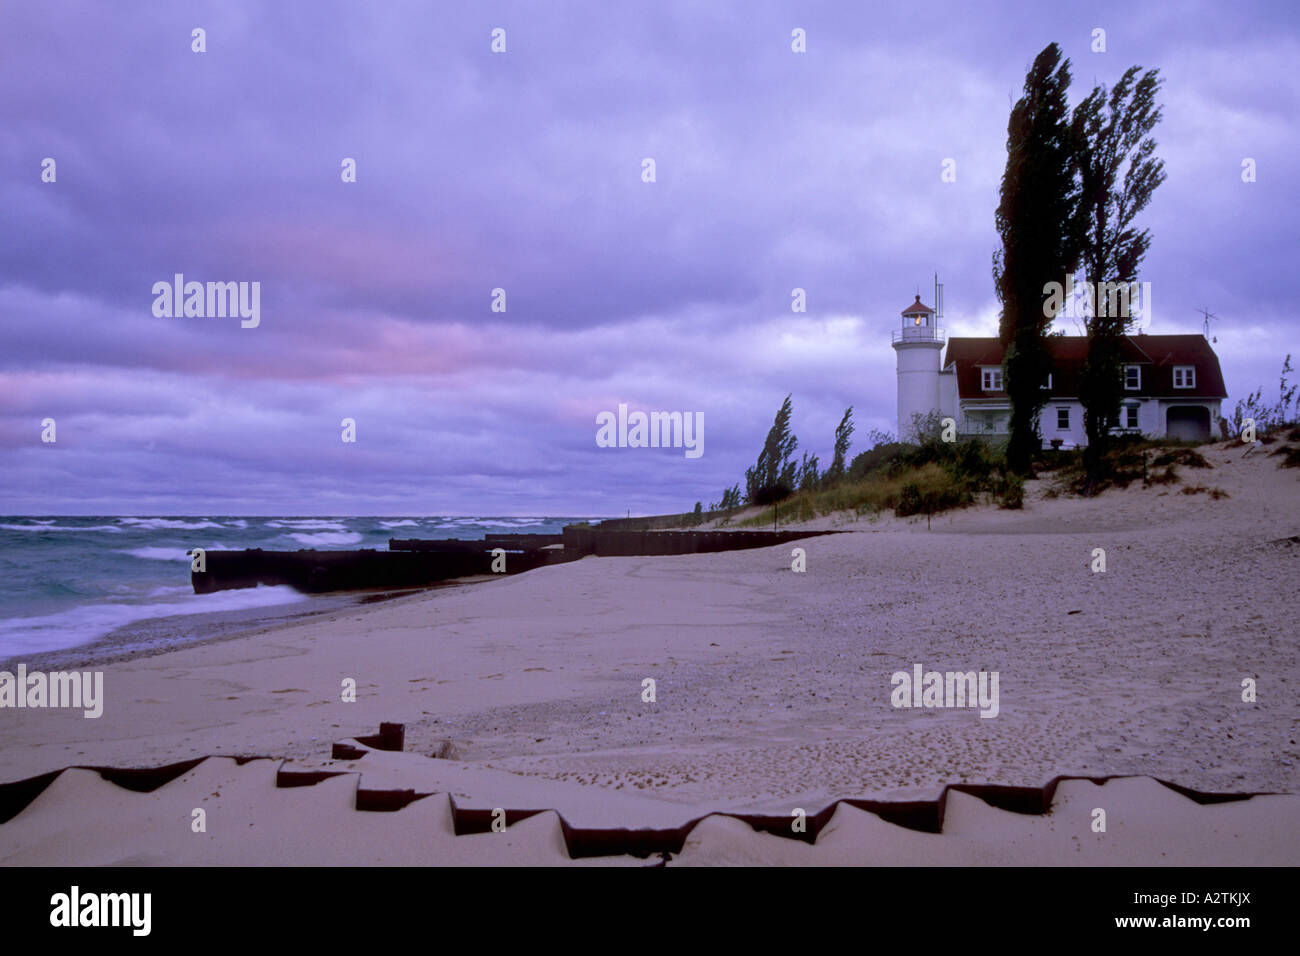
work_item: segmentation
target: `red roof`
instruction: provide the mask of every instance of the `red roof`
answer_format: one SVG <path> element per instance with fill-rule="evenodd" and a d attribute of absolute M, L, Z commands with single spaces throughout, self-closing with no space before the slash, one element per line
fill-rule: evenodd
<path fill-rule="evenodd" d="M 929 314 L 933 314 L 933 310 L 921 303 L 920 298 L 918 294 L 914 303 L 903 310 L 901 314 L 905 316 L 921 313 Z"/>
<path fill-rule="evenodd" d="M 1125 337 L 1121 362 L 1141 366 L 1140 389 L 1124 392 L 1126 398 L 1226 398 L 1227 394 L 1218 358 L 1202 334 L 1175 334 L 1171 335 L 1137 335 Z M 1006 398 L 1004 391 L 983 391 L 980 366 L 998 366 L 1002 365 L 1003 349 L 999 338 L 954 337 L 949 339 L 942 367 L 956 363 L 958 397 L 964 400 Z M 1048 336 L 1047 343 L 1053 364 L 1051 398 L 1078 398 L 1079 378 L 1087 352 L 1087 338 L 1083 336 Z M 1191 388 L 1173 388 L 1173 369 L 1175 365 L 1195 367 L 1195 385 Z"/>

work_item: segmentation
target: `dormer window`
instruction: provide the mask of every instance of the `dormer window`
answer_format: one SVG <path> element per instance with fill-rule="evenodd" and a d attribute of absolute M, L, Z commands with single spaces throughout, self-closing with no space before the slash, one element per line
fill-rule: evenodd
<path fill-rule="evenodd" d="M 1134 365 L 1127 365 L 1124 369 L 1124 386 L 1126 390 L 1138 390 L 1140 387 L 1140 366 Z"/>
<path fill-rule="evenodd" d="M 1191 388 L 1195 387 L 1195 370 L 1194 366 L 1175 366 L 1173 370 L 1173 387 L 1178 388 Z"/>
<path fill-rule="evenodd" d="M 985 391 L 1001 391 L 1003 387 L 1002 374 L 1002 369 L 995 367 L 982 368 L 982 389 Z"/>

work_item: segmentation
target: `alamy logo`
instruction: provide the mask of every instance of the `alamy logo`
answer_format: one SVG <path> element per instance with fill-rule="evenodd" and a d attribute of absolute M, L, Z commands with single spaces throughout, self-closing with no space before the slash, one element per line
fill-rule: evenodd
<path fill-rule="evenodd" d="M 1151 319 L 1151 282 L 1084 282 L 1076 285 L 1073 276 L 1066 274 L 1064 284 L 1053 281 L 1046 283 L 1043 288 L 1044 300 L 1043 313 L 1048 319 L 1053 317 L 1084 319 L 1099 317 Z"/>
<path fill-rule="evenodd" d="M 7 671 L 0 671 L 0 708 L 83 708 L 83 717 L 93 719 L 103 715 L 103 672 L 72 672 L 28 673 L 25 664 L 19 663 L 16 675 Z"/>
<path fill-rule="evenodd" d="M 685 458 L 697 459 L 704 454 L 703 412 L 650 412 L 634 411 L 629 414 L 627 404 L 619 404 L 617 416 L 612 411 L 602 411 L 596 415 L 596 443 L 598 447 L 658 448 L 662 447 L 685 448 Z"/>
<path fill-rule="evenodd" d="M 149 936 L 151 929 L 151 893 L 81 893 L 78 886 L 73 885 L 68 893 L 56 893 L 51 898 L 50 924 L 55 927 L 130 927 L 136 937 Z"/>
<path fill-rule="evenodd" d="M 240 317 L 242 328 L 256 328 L 260 323 L 260 281 L 207 282 L 185 281 L 183 274 L 176 273 L 171 283 L 160 281 L 153 284 L 152 292 L 155 297 L 152 309 L 154 317 Z"/>
<path fill-rule="evenodd" d="M 896 672 L 891 676 L 891 705 L 896 708 L 919 707 L 980 707 L 980 718 L 995 718 L 999 711 L 999 672 L 924 672 L 920 663 L 914 665 L 912 673 Z"/>

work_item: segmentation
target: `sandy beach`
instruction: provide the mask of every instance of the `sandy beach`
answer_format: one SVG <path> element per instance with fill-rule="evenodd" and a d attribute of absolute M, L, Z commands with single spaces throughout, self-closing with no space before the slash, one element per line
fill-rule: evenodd
<path fill-rule="evenodd" d="M 932 520 L 833 516 L 807 525 L 847 532 L 802 541 L 808 570 L 792 572 L 791 547 L 672 557 L 588 558 L 511 577 L 354 607 L 182 649 L 104 665 L 104 716 L 85 720 L 79 711 L 7 709 L 0 720 L 1 782 L 10 783 L 70 767 L 154 767 L 211 756 L 152 792 L 131 792 L 86 769 L 63 773 L 0 830 L 0 863 L 570 863 L 563 829 L 690 828 L 677 863 L 987 863 L 1300 864 L 1300 705 L 1295 603 L 1300 573 L 1300 481 L 1262 451 L 1204 447 L 1213 469 L 1184 471 L 1185 484 L 1111 491 L 1095 499 L 1044 498 L 1045 483 L 1032 482 L 1023 512 L 977 506 Z M 1059 776 L 1122 779 L 1062 782 L 1044 816 L 1010 812 L 964 792 L 946 793 L 942 833 L 919 833 L 837 800 L 936 801 L 954 783 L 1040 788 Z M 893 707 L 891 674 L 924 670 L 999 673 L 997 717 L 968 708 Z M 332 761 L 331 744 L 375 732 L 381 721 L 405 724 L 405 750 Z M 542 810 L 499 833 L 454 834 L 452 808 Z M 788 817 L 828 811 L 812 843 L 760 833 L 735 815 Z M 391 814 L 355 810 L 357 790 L 432 793 Z M 314 786 L 276 787 L 277 771 L 338 771 Z M 1203 806 L 1155 781 L 1209 794 L 1275 794 Z M 573 862 L 644 865 L 636 856 L 608 855 Z M 1221 500 L 1180 490 L 1198 483 L 1228 492 Z M 207 833 L 191 832 L 191 811 L 207 808 Z M 1090 827 L 1095 807 L 1109 814 L 1105 833 Z M 1106 550 L 1106 572 L 1092 571 L 1095 548 Z M 1255 681 L 1257 700 L 1243 702 L 1243 678 Z M 356 702 L 341 700 L 346 680 L 355 680 Z M 655 701 L 643 700 L 644 679 L 655 680 Z"/>

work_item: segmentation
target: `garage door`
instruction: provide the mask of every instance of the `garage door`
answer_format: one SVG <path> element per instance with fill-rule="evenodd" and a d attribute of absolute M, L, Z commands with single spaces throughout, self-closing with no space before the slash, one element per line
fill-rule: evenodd
<path fill-rule="evenodd" d="M 1209 409 L 1201 406 L 1175 406 L 1168 409 L 1166 435 L 1171 438 L 1193 441 L 1210 439 L 1210 416 Z"/>

